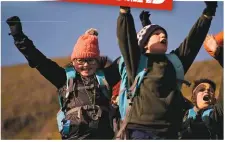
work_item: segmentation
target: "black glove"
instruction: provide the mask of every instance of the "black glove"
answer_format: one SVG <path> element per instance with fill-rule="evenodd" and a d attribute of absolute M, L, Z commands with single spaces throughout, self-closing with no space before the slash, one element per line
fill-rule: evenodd
<path fill-rule="evenodd" d="M 204 15 L 211 16 L 215 16 L 215 14 L 217 6 L 217 1 L 205 1 L 206 7 L 203 12 Z"/>
<path fill-rule="evenodd" d="M 217 6 L 217 1 L 205 1 L 206 6 L 209 8 L 216 8 Z"/>
<path fill-rule="evenodd" d="M 9 26 L 11 34 L 10 32 L 9 35 L 11 35 L 15 38 L 14 39 L 19 37 L 23 35 L 24 35 L 22 29 L 22 25 L 19 18 L 20 17 L 15 16 L 8 18 L 6 21 L 6 22 Z"/>
<path fill-rule="evenodd" d="M 144 10 L 140 13 L 139 17 L 141 21 L 143 27 L 144 27 L 151 24 L 151 22 L 149 18 L 151 14 L 149 14 L 149 11 L 144 11 Z"/>

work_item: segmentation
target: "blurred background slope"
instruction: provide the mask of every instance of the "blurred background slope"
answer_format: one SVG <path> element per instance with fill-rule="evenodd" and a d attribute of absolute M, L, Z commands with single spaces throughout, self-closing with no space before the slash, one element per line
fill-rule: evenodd
<path fill-rule="evenodd" d="M 1 133 L 2 139 L 60 139 L 60 135 L 58 134 L 58 130 L 56 120 L 56 114 L 59 108 L 58 100 L 57 95 L 56 88 L 42 76 L 41 76 L 37 70 L 31 68 L 26 64 L 22 64 L 18 65 L 1 67 L 2 74 L 1 87 L 2 91 L 1 96 L 1 102 L 2 106 L 1 113 L 2 118 L 1 125 Z M 211 79 L 216 82 L 217 86 L 216 94 L 218 94 L 222 73 L 222 69 L 218 63 L 214 60 L 208 60 L 196 62 L 192 65 L 185 77 L 185 79 L 191 82 L 194 80 L 202 78 L 207 78 Z M 183 86 L 182 90 L 185 97 L 190 99 L 191 91 L 191 87 Z M 58 59 L 54 59 L 59 65 L 63 66 L 69 62 L 69 58 L 62 58 Z"/>

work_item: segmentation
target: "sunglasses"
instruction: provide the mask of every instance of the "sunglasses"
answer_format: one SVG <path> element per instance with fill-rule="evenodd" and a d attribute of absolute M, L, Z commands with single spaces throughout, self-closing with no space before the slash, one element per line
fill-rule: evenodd
<path fill-rule="evenodd" d="M 86 63 L 90 65 L 92 65 L 96 64 L 96 59 L 91 58 L 89 59 L 75 59 L 76 63 L 80 65 L 84 65 Z"/>

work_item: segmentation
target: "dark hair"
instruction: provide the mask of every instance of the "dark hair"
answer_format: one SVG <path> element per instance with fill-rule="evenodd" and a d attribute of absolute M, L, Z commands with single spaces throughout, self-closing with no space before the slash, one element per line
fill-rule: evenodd
<path fill-rule="evenodd" d="M 194 81 L 194 85 L 192 89 L 192 95 L 191 99 L 194 105 L 196 105 L 196 100 L 197 102 L 196 97 L 197 99 L 196 94 L 197 93 L 193 94 L 194 89 L 200 84 L 203 83 L 207 83 L 211 85 L 214 90 L 216 90 L 216 86 L 215 82 L 214 82 L 211 80 L 204 78 L 202 79 L 201 79 Z"/>
<path fill-rule="evenodd" d="M 194 85 L 192 89 L 192 92 L 199 84 L 203 83 L 207 83 L 211 85 L 214 90 L 216 90 L 216 86 L 215 82 L 214 82 L 211 80 L 204 78 L 205 79 L 201 79 L 194 81 Z"/>

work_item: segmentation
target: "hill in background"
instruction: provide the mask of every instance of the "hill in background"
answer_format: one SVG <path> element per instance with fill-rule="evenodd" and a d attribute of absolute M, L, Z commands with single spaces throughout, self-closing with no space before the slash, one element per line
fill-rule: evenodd
<path fill-rule="evenodd" d="M 56 114 L 59 108 L 58 100 L 56 91 L 57 91 L 55 87 L 42 76 L 41 76 L 37 70 L 31 68 L 26 64 L 7 67 L 1 67 L 2 78 L 1 83 L 1 133 L 2 139 L 60 139 L 60 135 L 58 133 L 58 128 L 56 122 Z M 219 65 L 214 59 L 209 61 L 195 62 L 191 67 L 185 77 L 185 79 L 191 82 L 194 80 L 202 78 L 208 78 L 216 82 L 218 88 L 220 87 L 220 83 L 222 75 L 222 69 Z M 191 92 L 191 88 L 183 85 L 182 91 L 186 98 L 190 99 Z M 59 65 L 63 66 L 70 61 L 65 58 L 61 59 L 54 59 Z M 217 89 L 217 95 L 219 89 Z"/>

